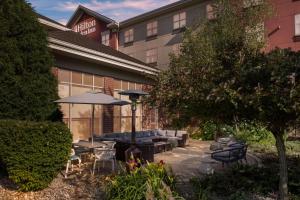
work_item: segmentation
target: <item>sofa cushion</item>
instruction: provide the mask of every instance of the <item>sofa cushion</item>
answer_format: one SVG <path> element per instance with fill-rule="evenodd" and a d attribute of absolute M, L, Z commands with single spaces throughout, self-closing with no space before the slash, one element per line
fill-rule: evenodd
<path fill-rule="evenodd" d="M 159 130 L 157 130 L 158 136 L 160 136 L 165 137 L 166 135 L 166 130 L 157 129 Z"/>
<path fill-rule="evenodd" d="M 176 131 L 174 130 L 167 130 L 167 134 L 166 132 L 167 137 L 175 137 L 176 135 Z"/>
<path fill-rule="evenodd" d="M 187 134 L 187 131 L 177 131 L 176 134 L 177 137 L 182 137 L 182 135 Z"/>

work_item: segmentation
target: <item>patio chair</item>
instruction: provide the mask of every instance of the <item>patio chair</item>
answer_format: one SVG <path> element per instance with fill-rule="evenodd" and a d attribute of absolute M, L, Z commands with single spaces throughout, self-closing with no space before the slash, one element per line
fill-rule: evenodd
<path fill-rule="evenodd" d="M 73 163 L 74 161 L 78 161 L 79 169 L 80 171 L 81 169 L 80 170 L 81 166 L 81 158 L 75 154 L 75 151 L 72 147 L 71 152 L 69 159 L 67 163 L 65 174 L 65 178 L 67 178 L 67 175 L 69 170 L 70 164 L 71 166 L 71 170 L 73 173 Z M 80 172 L 81 174 L 81 171 Z"/>
<path fill-rule="evenodd" d="M 224 167 L 225 162 L 226 164 L 234 162 L 239 162 L 237 161 L 245 159 L 247 163 L 246 155 L 247 151 L 247 144 L 237 143 L 227 149 L 223 150 L 219 150 L 212 153 L 211 156 L 212 159 L 222 162 L 222 167 Z"/>
<path fill-rule="evenodd" d="M 95 148 L 94 151 L 95 159 L 94 161 L 92 175 L 94 175 L 97 162 L 102 162 L 102 167 L 104 168 L 105 161 L 111 161 L 112 167 L 112 171 L 116 170 L 115 169 L 116 161 L 116 152 L 114 147 L 115 145 L 115 143 L 114 142 L 111 146 L 100 148 Z M 98 166 L 98 172 L 99 170 L 99 164 Z"/>

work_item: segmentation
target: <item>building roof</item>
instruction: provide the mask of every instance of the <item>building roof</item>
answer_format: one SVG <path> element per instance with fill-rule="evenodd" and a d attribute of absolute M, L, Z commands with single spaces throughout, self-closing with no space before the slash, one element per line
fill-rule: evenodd
<path fill-rule="evenodd" d="M 71 30 L 68 28 L 64 25 L 56 21 L 45 16 L 38 13 L 36 13 L 36 14 L 38 18 L 39 22 L 47 27 L 46 29 L 49 30 Z"/>
<path fill-rule="evenodd" d="M 151 19 L 160 15 L 163 14 L 170 12 L 175 11 L 181 8 L 183 8 L 199 3 L 204 0 L 181 0 L 176 2 L 175 2 L 159 8 L 142 14 L 132 18 L 128 19 L 124 21 L 120 22 L 120 27 L 126 27 L 136 23 L 150 19 Z"/>
<path fill-rule="evenodd" d="M 74 24 L 79 20 L 82 15 L 83 14 L 85 13 L 96 18 L 97 19 L 103 21 L 107 23 L 113 23 L 116 21 L 114 20 L 113 20 L 92 10 L 89 9 L 81 5 L 79 5 L 76 10 L 71 17 L 68 22 L 66 26 L 70 28 Z"/>
<path fill-rule="evenodd" d="M 76 45 L 92 50 L 106 54 L 112 56 L 126 60 L 141 65 L 157 70 L 158 69 L 145 63 L 128 55 L 121 52 L 110 47 L 100 44 L 89 38 L 78 33 L 71 31 L 63 31 L 57 30 L 59 31 L 50 31 L 48 34 L 49 37 Z"/>

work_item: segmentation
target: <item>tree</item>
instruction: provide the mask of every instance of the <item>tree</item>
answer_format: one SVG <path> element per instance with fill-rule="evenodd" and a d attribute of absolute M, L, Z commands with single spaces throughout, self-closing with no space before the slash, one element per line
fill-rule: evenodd
<path fill-rule="evenodd" d="M 47 36 L 37 19 L 37 16 L 29 4 L 23 0 L 0 0 L 0 81 L 1 85 L 0 90 L 0 119 L 15 119 L 41 121 L 42 120 L 55 120 L 58 108 L 53 101 L 58 99 L 57 85 L 57 81 L 51 71 L 53 64 L 52 57 L 48 51 L 47 42 Z"/>
<path fill-rule="evenodd" d="M 273 134 L 275 138 L 280 162 L 280 182 L 279 187 L 280 199 L 288 199 L 287 176 L 287 170 L 284 141 L 283 139 L 284 131 L 288 129 L 289 125 L 299 117 L 300 81 L 299 83 L 300 73 L 299 68 L 300 54 L 287 50 L 281 50 L 277 49 L 267 54 L 262 51 L 265 43 L 259 26 L 270 14 L 270 6 L 266 3 L 254 4 L 258 1 L 249 1 L 246 7 L 243 0 L 232 1 L 228 0 L 218 0 L 214 8 L 216 19 L 200 22 L 192 31 L 188 30 L 185 35 L 181 50 L 181 54 L 177 56 L 172 55 L 170 69 L 161 73 L 157 79 L 157 83 L 152 91 L 152 101 L 169 113 L 187 119 L 209 119 L 218 122 L 232 123 L 235 119 L 244 120 L 257 120 L 264 123 Z"/>

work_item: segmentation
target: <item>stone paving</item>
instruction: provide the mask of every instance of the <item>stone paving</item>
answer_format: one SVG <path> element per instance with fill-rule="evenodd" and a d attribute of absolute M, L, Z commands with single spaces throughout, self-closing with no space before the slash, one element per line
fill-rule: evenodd
<path fill-rule="evenodd" d="M 190 140 L 189 145 L 184 148 L 177 147 L 171 151 L 161 153 L 155 155 L 155 161 L 158 162 L 162 160 L 169 166 L 170 166 L 178 181 L 178 188 L 180 192 L 186 199 L 190 199 L 192 194 L 192 188 L 189 182 L 190 179 L 194 177 L 201 177 L 204 175 L 222 171 L 222 170 L 226 170 L 227 166 L 223 168 L 221 163 L 212 159 L 211 158 L 211 152 L 209 149 L 211 142 L 207 141 Z M 247 154 L 247 160 L 248 164 L 255 165 L 260 163 L 257 158 L 250 154 Z"/>

